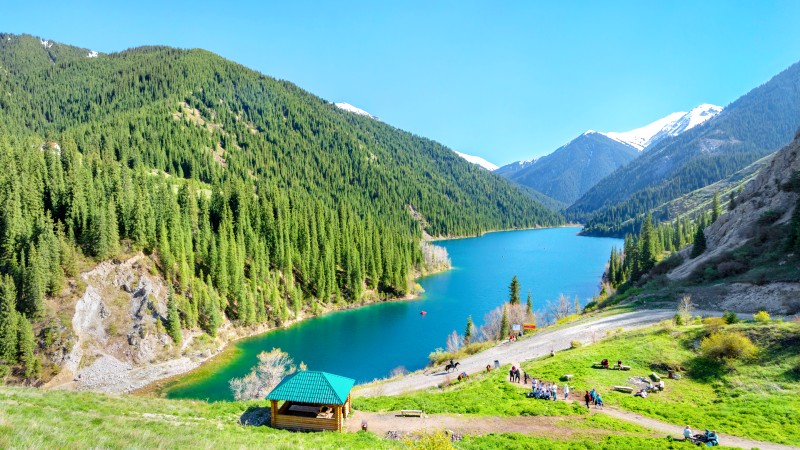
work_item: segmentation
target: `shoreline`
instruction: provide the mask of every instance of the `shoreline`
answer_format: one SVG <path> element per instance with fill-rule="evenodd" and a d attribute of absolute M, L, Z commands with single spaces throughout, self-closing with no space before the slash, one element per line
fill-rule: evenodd
<path fill-rule="evenodd" d="M 458 236 L 450 237 L 444 236 L 430 237 L 429 242 L 445 241 L 466 239 L 483 237 L 488 234 L 495 233 L 505 232 L 538 230 L 583 227 L 583 224 L 575 223 L 571 223 L 556 226 L 536 227 L 522 228 L 500 229 L 487 230 L 478 235 L 472 236 Z"/>
<path fill-rule="evenodd" d="M 192 376 L 192 374 L 208 370 L 216 364 L 223 364 L 228 361 L 220 361 L 225 358 L 231 359 L 236 356 L 230 354 L 235 351 L 234 344 L 243 340 L 271 332 L 291 327 L 307 320 L 331 314 L 359 309 L 384 303 L 397 302 L 408 302 L 418 300 L 424 291 L 420 291 L 403 296 L 384 299 L 378 298 L 331 308 L 314 315 L 303 316 L 276 327 L 270 327 L 258 326 L 242 335 L 237 336 L 223 343 L 216 352 L 208 356 L 192 360 L 196 364 L 186 370 L 177 371 L 173 373 L 164 373 L 165 376 L 152 380 L 143 386 L 132 390 L 128 393 L 136 396 L 165 397 L 165 391 L 179 383 L 181 379 Z M 425 277 L 446 272 L 452 269 L 452 266 L 443 267 L 421 274 L 415 274 L 412 283 L 416 284 L 419 280 Z M 181 356 L 178 360 L 189 356 Z"/>
<path fill-rule="evenodd" d="M 243 340 L 274 331 L 291 327 L 306 320 L 334 313 L 359 309 L 387 302 L 405 302 L 418 300 L 424 291 L 420 291 L 400 297 L 383 299 L 379 297 L 357 303 L 329 308 L 317 314 L 304 316 L 277 327 L 258 326 L 253 329 L 224 342 L 212 355 L 196 359 L 192 358 L 192 367 L 183 366 L 171 373 L 163 373 L 161 377 L 151 380 L 144 385 L 130 391 L 130 394 L 138 396 L 165 397 L 165 391 L 179 383 L 182 379 L 207 370 L 217 364 L 222 364 L 221 359 L 234 357 L 230 354 L 234 348 L 234 344 Z M 571 223 L 557 226 L 505 229 L 484 231 L 480 236 L 431 237 L 426 241 L 430 242 L 464 239 L 480 237 L 490 233 L 581 227 L 583 225 Z M 425 273 L 415 273 L 411 283 L 416 286 L 419 280 L 426 277 L 446 272 L 453 269 L 453 265 L 451 264 L 446 267 L 440 267 Z M 181 356 L 181 358 L 188 358 L 188 356 Z M 238 331 L 244 331 L 241 327 Z M 234 328 L 234 333 L 238 330 Z"/>

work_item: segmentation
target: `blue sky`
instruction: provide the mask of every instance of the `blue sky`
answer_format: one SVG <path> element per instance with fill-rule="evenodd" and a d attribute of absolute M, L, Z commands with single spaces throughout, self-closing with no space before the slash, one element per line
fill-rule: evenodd
<path fill-rule="evenodd" d="M 726 105 L 800 59 L 800 1 L 735 1 L 669 2 L 619 1 L 421 2 L 280 1 L 225 2 L 145 0 L 134 2 L 8 2 L 0 13 L 0 31 L 30 34 L 103 52 L 111 52 L 141 45 L 159 44 L 188 48 L 204 48 L 266 74 L 290 81 L 328 100 L 349 102 L 400 128 L 435 139 L 459 151 L 479 155 L 499 165 L 548 153 L 587 129 L 621 131 L 636 128 L 675 111 L 686 110 L 704 102 Z"/>

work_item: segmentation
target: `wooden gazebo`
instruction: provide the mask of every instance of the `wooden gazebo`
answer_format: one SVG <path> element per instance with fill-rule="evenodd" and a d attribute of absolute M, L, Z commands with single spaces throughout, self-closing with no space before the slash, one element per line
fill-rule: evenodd
<path fill-rule="evenodd" d="M 344 419 L 350 414 L 350 392 L 356 380 L 320 371 L 301 371 L 285 378 L 265 397 L 271 401 L 271 425 L 276 428 L 303 431 L 342 431 Z"/>

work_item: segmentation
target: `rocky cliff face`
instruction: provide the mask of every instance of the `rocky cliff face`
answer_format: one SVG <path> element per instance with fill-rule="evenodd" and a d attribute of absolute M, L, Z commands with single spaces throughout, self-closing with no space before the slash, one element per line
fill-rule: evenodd
<path fill-rule="evenodd" d="M 762 169 L 756 178 L 747 184 L 744 190 L 736 199 L 736 205 L 734 209 L 725 213 L 706 229 L 707 250 L 696 258 L 690 260 L 691 246 L 680 251 L 685 260 L 682 264 L 667 274 L 670 279 L 683 279 L 689 276 L 696 268 L 728 251 L 735 249 L 756 236 L 760 219 L 768 213 L 779 215 L 774 224 L 785 224 L 790 220 L 797 198 L 798 193 L 783 191 L 781 186 L 789 180 L 794 172 L 800 171 L 800 133 L 793 142 L 775 154 L 766 167 Z"/>
<path fill-rule="evenodd" d="M 165 330 L 167 287 L 155 269 L 154 262 L 142 253 L 124 261 L 104 261 L 91 270 L 80 275 L 80 281 L 85 283 L 85 289 L 74 307 L 71 341 L 62 352 L 49 356 L 62 370 L 47 386 L 116 393 L 131 392 L 155 381 L 189 371 L 221 350 L 230 340 L 262 330 L 241 329 L 224 323 L 215 339 L 197 331 L 184 330 L 184 339 L 181 346 L 176 346 Z"/>
<path fill-rule="evenodd" d="M 800 168 L 800 132 L 792 143 L 774 155 L 766 165 L 735 200 L 735 207 L 722 215 L 705 230 L 707 250 L 696 258 L 690 259 L 692 245 L 680 251 L 684 262 L 667 274 L 668 278 L 675 280 L 691 279 L 690 275 L 713 269 L 722 274 L 724 267 L 749 266 L 749 271 L 766 269 L 742 262 L 731 260 L 731 252 L 741 248 L 746 242 L 751 248 L 772 248 L 772 253 L 763 253 L 760 258 L 770 255 L 765 261 L 778 269 L 786 264 L 797 264 L 797 255 L 782 252 L 785 233 L 778 230 L 790 221 L 798 198 L 798 193 L 787 191 L 782 188 Z M 793 315 L 800 311 L 800 284 L 793 278 L 777 278 L 770 283 L 760 275 L 751 282 L 722 282 L 704 283 L 696 287 L 690 283 L 681 294 L 691 294 L 695 302 L 709 308 L 742 312 L 755 312 L 763 309 L 775 314 Z"/>

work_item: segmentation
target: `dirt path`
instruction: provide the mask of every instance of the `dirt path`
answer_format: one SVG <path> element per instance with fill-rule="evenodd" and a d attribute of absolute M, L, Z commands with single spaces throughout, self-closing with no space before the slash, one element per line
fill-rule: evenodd
<path fill-rule="evenodd" d="M 386 436 L 387 432 L 398 432 L 404 435 L 418 431 L 431 431 L 448 430 L 459 434 L 482 435 L 493 433 L 508 433 L 515 432 L 552 439 L 562 438 L 564 428 L 558 424 L 564 421 L 584 421 L 587 416 L 548 417 L 544 416 L 514 417 L 481 417 L 437 414 L 420 417 L 401 417 L 395 412 L 376 413 L 370 412 L 354 411 L 346 423 L 347 431 L 354 432 L 361 430 L 362 421 L 366 421 L 369 431 L 380 436 Z M 683 427 L 614 408 L 607 407 L 601 410 L 593 408 L 589 414 L 605 414 L 653 430 L 653 437 L 663 437 L 664 435 L 681 436 Z M 726 446 L 747 449 L 757 448 L 761 450 L 796 450 L 800 448 L 791 446 L 759 441 L 719 433 L 719 441 Z M 610 430 L 590 429 L 580 429 L 580 433 L 589 436 L 600 437 L 611 434 L 621 434 Z"/>
<path fill-rule="evenodd" d="M 494 361 L 498 361 L 502 365 L 511 363 L 515 364 L 549 354 L 551 350 L 558 351 L 569 348 L 571 341 L 577 340 L 587 344 L 605 337 L 608 332 L 620 329 L 629 330 L 651 325 L 674 316 L 675 309 L 668 310 L 644 310 L 603 317 L 580 320 L 558 328 L 548 329 L 527 339 L 511 343 L 505 342 L 475 355 L 459 360 L 460 364 L 456 373 L 465 372 L 469 374 L 485 370 L 487 364 L 494 365 Z M 410 374 L 401 378 L 364 385 L 358 388 L 357 395 L 365 397 L 387 395 L 397 395 L 411 391 L 435 387 L 444 381 L 447 374 L 441 371 L 437 372 L 424 371 Z M 721 315 L 721 312 L 711 311 L 694 311 L 698 315 Z"/>
<path fill-rule="evenodd" d="M 557 440 L 568 438 L 575 439 L 575 433 L 587 438 L 600 438 L 612 434 L 628 434 L 615 431 L 582 427 L 565 434 L 563 422 L 568 421 L 574 423 L 585 421 L 588 416 L 524 416 L 508 417 L 486 416 L 469 416 L 437 414 L 420 417 L 403 417 L 394 412 L 377 413 L 371 412 L 353 411 L 353 415 L 346 422 L 347 431 L 354 432 L 361 430 L 362 421 L 366 421 L 370 432 L 382 437 L 391 431 L 405 435 L 419 431 L 432 432 L 446 430 L 463 435 L 483 435 L 491 433 L 517 433 Z M 653 437 L 663 437 L 662 434 L 653 432 Z"/>
<path fill-rule="evenodd" d="M 643 416 L 639 414 L 610 407 L 607 407 L 600 411 L 616 418 L 634 423 L 644 427 L 675 436 L 682 436 L 683 426 L 670 424 L 659 420 Z M 799 447 L 766 442 L 753 440 L 725 434 L 718 433 L 719 441 L 722 445 L 748 449 L 757 448 L 761 450 L 793 450 L 800 449 Z M 702 430 L 695 430 L 695 432 L 702 432 Z"/>

